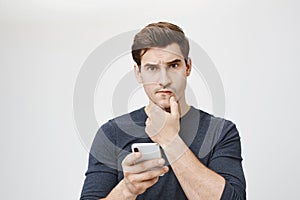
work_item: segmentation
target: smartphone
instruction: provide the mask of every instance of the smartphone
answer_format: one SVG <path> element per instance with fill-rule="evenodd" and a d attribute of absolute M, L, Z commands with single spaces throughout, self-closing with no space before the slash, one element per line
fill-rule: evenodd
<path fill-rule="evenodd" d="M 155 143 L 135 143 L 131 145 L 132 151 L 133 152 L 140 152 L 142 153 L 142 157 L 138 160 L 137 159 L 137 163 L 140 162 L 147 160 L 153 159 L 160 158 L 162 157 L 160 148 L 159 144 Z"/>

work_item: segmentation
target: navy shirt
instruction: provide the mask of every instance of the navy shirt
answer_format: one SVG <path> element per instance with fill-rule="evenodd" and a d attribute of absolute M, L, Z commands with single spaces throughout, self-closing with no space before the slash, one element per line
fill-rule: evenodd
<path fill-rule="evenodd" d="M 190 149 L 201 162 L 209 168 L 225 178 L 226 182 L 224 190 L 221 199 L 227 200 L 236 199 L 246 199 L 246 185 L 242 165 L 240 138 L 235 125 L 230 121 L 220 118 L 215 117 L 191 106 L 190 110 L 180 119 L 180 130 L 179 134 Z M 143 107 L 128 114 L 123 115 L 107 122 L 98 131 L 92 145 L 89 158 L 89 164 L 81 195 L 81 200 L 95 200 L 106 197 L 109 193 L 123 178 L 122 168 L 121 164 L 123 160 L 131 151 L 131 144 L 135 143 L 152 142 L 145 132 L 145 122 L 147 118 Z M 164 176 L 160 177 L 158 182 L 153 186 L 149 188 L 142 194 L 137 196 L 137 199 L 156 199 L 175 199 L 182 200 L 187 199 L 171 167 L 169 166 L 170 170 Z M 164 154 L 162 155 L 167 160 Z"/>

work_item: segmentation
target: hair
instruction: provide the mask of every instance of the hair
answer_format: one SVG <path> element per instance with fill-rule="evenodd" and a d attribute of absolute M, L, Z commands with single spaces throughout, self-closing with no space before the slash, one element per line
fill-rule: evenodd
<path fill-rule="evenodd" d="M 167 22 L 160 22 L 156 23 L 152 23 L 148 25 L 135 35 L 131 50 L 132 55 L 133 59 L 139 67 L 140 70 L 142 56 L 151 48 L 156 47 L 165 47 L 173 43 L 178 44 L 182 53 L 184 57 L 185 62 L 187 63 L 189 52 L 189 42 L 184 33 L 182 29 L 178 26 L 174 24 Z"/>

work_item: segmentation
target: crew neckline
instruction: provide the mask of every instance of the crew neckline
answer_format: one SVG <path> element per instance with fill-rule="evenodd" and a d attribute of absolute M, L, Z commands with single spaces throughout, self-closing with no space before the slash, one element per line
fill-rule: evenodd
<path fill-rule="evenodd" d="M 180 118 L 181 120 L 187 118 L 190 114 L 191 116 L 192 111 L 196 110 L 195 109 L 192 105 L 190 105 L 188 111 L 181 117 Z M 147 115 L 145 111 L 145 107 L 147 106 L 144 106 L 140 109 L 142 114 L 145 119 L 147 119 L 148 116 Z"/>

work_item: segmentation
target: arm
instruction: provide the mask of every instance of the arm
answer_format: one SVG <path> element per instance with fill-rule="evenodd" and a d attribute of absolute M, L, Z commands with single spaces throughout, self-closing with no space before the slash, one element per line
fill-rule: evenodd
<path fill-rule="evenodd" d="M 176 176 L 186 195 L 190 199 L 241 199 L 245 198 L 245 187 L 243 174 L 241 165 L 240 148 L 240 143 L 238 133 L 233 127 L 223 130 L 221 139 L 213 150 L 212 156 L 207 167 L 203 164 L 201 162 L 185 144 L 178 134 L 180 126 L 178 110 L 178 106 L 174 98 L 170 98 L 171 112 L 170 114 L 158 108 L 147 108 L 145 109 L 148 116 L 146 123 L 146 131 L 153 141 L 159 143 L 162 147 L 173 169 Z"/>
<path fill-rule="evenodd" d="M 122 166 L 124 177 L 120 182 L 118 182 L 117 157 L 115 151 L 114 132 L 114 128 L 112 124 L 108 123 L 103 126 L 99 130 L 94 140 L 91 150 L 88 169 L 81 196 L 81 200 L 85 200 L 112 199 L 131 200 L 136 198 L 138 194 L 140 194 L 153 185 L 158 181 L 158 177 L 168 171 L 168 167 L 164 165 L 164 159 L 155 159 L 142 162 L 135 164 L 135 161 L 139 159 L 142 155 L 138 152 L 127 155 L 122 162 Z M 105 133 L 111 133 L 106 135 Z"/>
<path fill-rule="evenodd" d="M 172 167 L 174 172 L 188 199 L 220 199 L 225 185 L 225 179 L 221 176 L 207 167 L 201 163 L 186 145 L 178 135 L 172 142 L 173 143 L 164 148 L 164 151 Z"/>
<path fill-rule="evenodd" d="M 192 199 L 204 198 L 205 199 L 246 199 L 246 195 L 245 191 L 246 185 L 243 171 L 241 163 L 242 160 L 241 155 L 240 139 L 236 127 L 231 123 L 227 123 L 223 130 L 220 141 L 215 146 L 207 168 L 205 165 L 204 166 L 185 144 L 179 136 L 174 139 L 172 143 L 167 146 L 164 150 L 178 179 L 185 193 L 189 197 L 193 197 Z"/>

